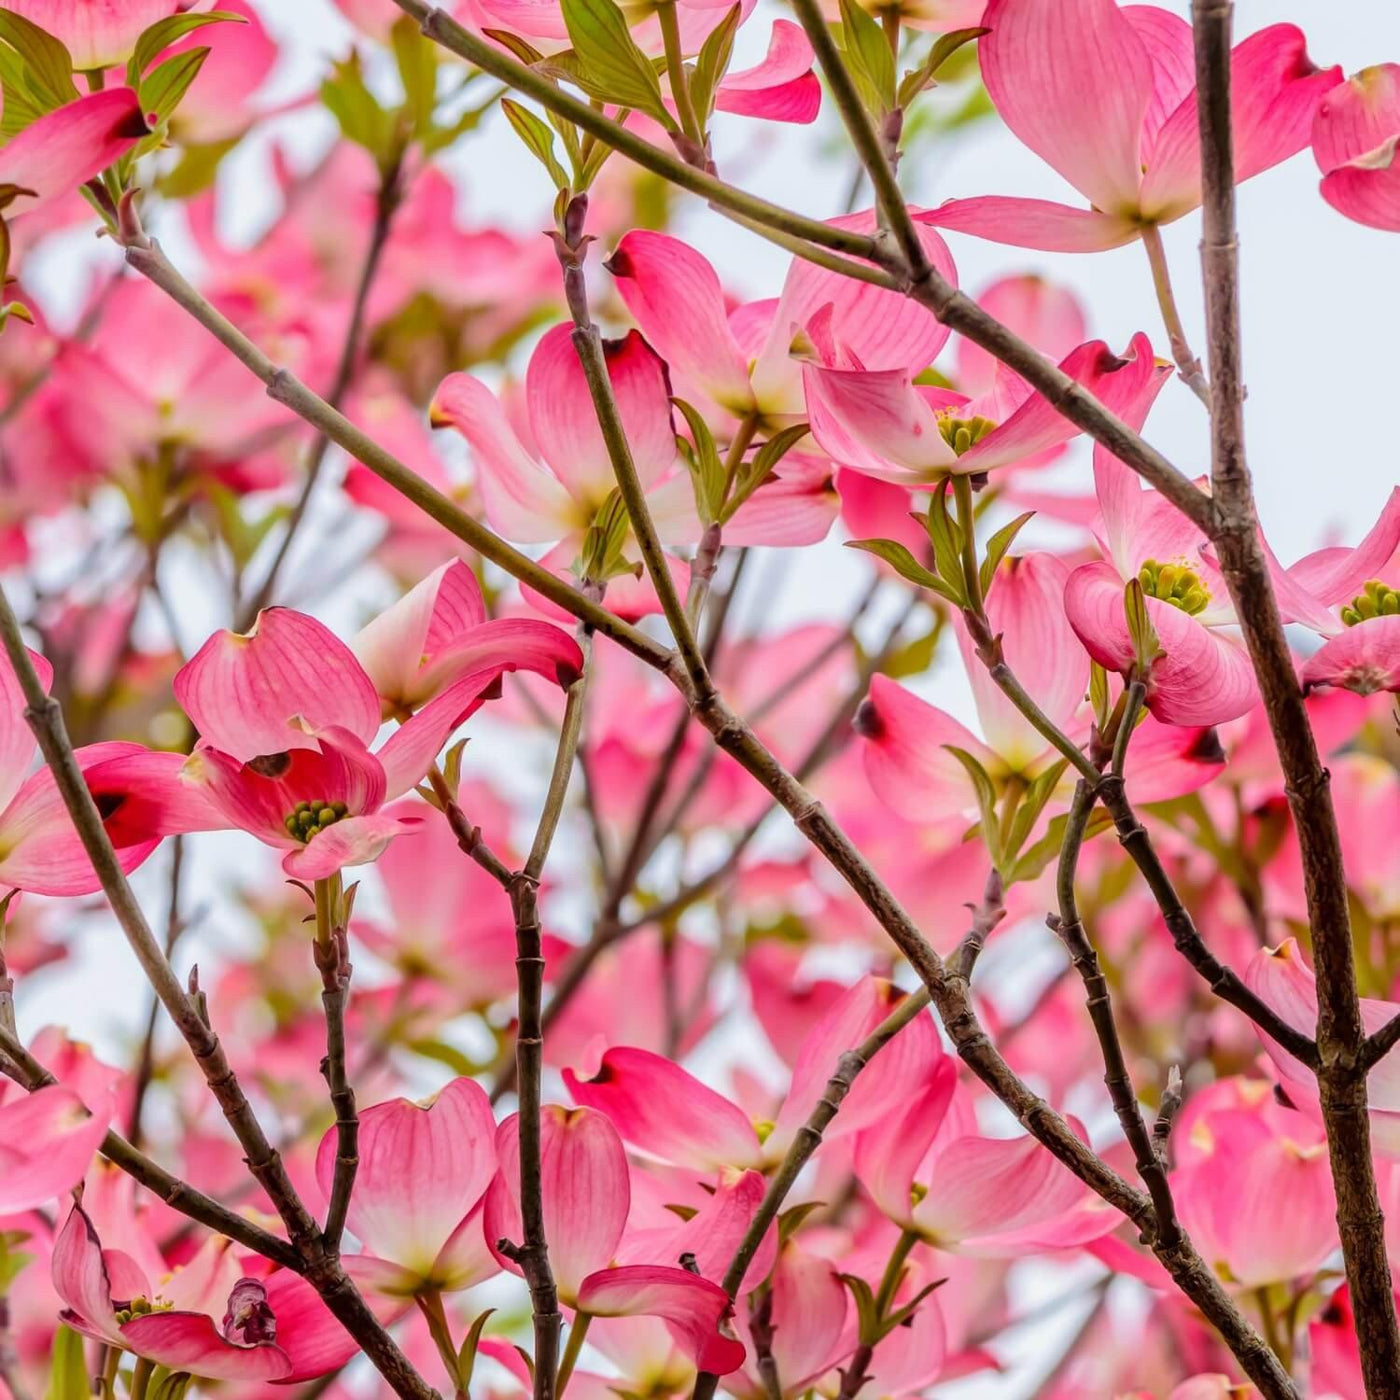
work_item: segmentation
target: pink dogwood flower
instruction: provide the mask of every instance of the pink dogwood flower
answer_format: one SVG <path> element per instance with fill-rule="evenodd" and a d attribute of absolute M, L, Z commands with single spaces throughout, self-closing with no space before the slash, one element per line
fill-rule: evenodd
<path fill-rule="evenodd" d="M 291 1379 L 297 1369 L 286 1345 L 290 1341 L 268 1299 L 268 1289 L 260 1279 L 242 1274 L 225 1239 L 211 1237 L 189 1264 L 153 1284 L 130 1254 L 104 1247 L 82 1206 L 74 1204 L 56 1242 L 52 1259 L 53 1285 L 66 1306 L 60 1320 L 86 1336 L 155 1363 L 210 1379 L 272 1381 Z"/>
<path fill-rule="evenodd" d="M 1178 725 L 1212 725 L 1244 715 L 1257 701 L 1258 693 L 1248 653 L 1237 635 L 1237 619 L 1225 581 L 1210 553 L 1205 535 L 1161 495 L 1143 485 L 1134 472 L 1102 446 L 1095 445 L 1094 472 L 1100 515 L 1095 531 L 1104 559 L 1076 568 L 1065 587 L 1065 609 L 1070 622 L 1092 658 L 1109 671 L 1128 677 L 1141 668 L 1128 622 L 1124 593 L 1126 585 L 1137 579 L 1161 646 L 1146 668 L 1147 707 L 1160 721 Z M 1126 420 L 1140 427 L 1164 375 L 1129 409 Z"/>
<path fill-rule="evenodd" d="M 457 1078 L 422 1104 L 400 1098 L 374 1105 L 360 1112 L 359 1166 L 347 1216 L 347 1228 L 360 1242 L 363 1253 L 347 1257 L 347 1266 L 362 1285 L 385 1297 L 404 1299 L 424 1291 L 447 1292 L 468 1288 L 499 1271 L 482 1234 L 482 1212 L 486 1193 L 497 1171 L 496 1126 L 485 1091 L 473 1079 Z M 329 1198 L 338 1146 L 334 1127 L 322 1139 L 316 1155 L 316 1179 Z"/>
<path fill-rule="evenodd" d="M 72 191 L 111 165 L 149 131 L 136 94 L 131 88 L 119 87 L 81 97 L 33 120 L 0 148 L 0 209 L 9 217 L 30 213 Z"/>
<path fill-rule="evenodd" d="M 180 0 L 7 0 L 6 8 L 43 29 L 66 46 L 77 72 L 98 71 L 124 63 L 133 51 L 140 35 L 157 21 L 188 6 Z"/>
<path fill-rule="evenodd" d="M 111 1091 L 104 1093 L 92 1110 L 71 1087 L 57 1083 L 27 1095 L 20 1094 L 8 1101 L 0 1096 L 0 1216 L 33 1209 L 60 1197 L 81 1182 L 105 1134 L 116 1107 Z"/>
<path fill-rule="evenodd" d="M 1170 11 L 1147 5 L 1119 7 L 1116 0 L 990 0 L 981 22 L 992 30 L 978 43 L 982 74 L 990 97 L 1012 132 L 1078 190 L 1091 207 L 1084 209 L 1053 201 L 995 196 L 950 200 L 922 217 L 937 225 L 1003 243 L 1063 252 L 1088 252 L 1120 246 L 1138 237 L 1142 227 L 1169 223 L 1197 208 L 1202 198 L 1191 26 Z M 1320 99 L 1343 78 L 1339 68 L 1320 69 L 1309 59 L 1303 34 L 1293 25 L 1277 24 L 1252 34 L 1235 47 L 1231 58 L 1236 180 L 1248 180 L 1304 148 Z"/>
<path fill-rule="evenodd" d="M 480 706 L 502 673 L 519 665 L 541 667 L 555 679 L 571 680 L 583 664 L 575 643 L 562 632 L 541 650 L 530 650 L 543 636 L 526 627 L 522 647 L 511 654 L 500 629 L 491 630 L 475 662 L 448 637 L 454 626 L 479 636 L 491 626 L 472 628 L 473 612 L 455 610 L 471 595 L 457 575 L 445 594 L 439 578 L 373 633 L 365 649 L 393 693 L 387 700 L 398 714 L 405 702 L 437 692 L 372 753 L 369 747 L 379 730 L 386 699 L 351 650 L 318 621 L 286 608 L 266 609 L 248 634 L 215 633 L 174 679 L 175 695 L 202 737 L 182 772 L 187 793 L 203 797 L 202 811 L 171 811 L 161 821 L 162 834 L 232 825 L 285 852 L 283 869 L 301 879 L 322 879 L 349 865 L 374 861 L 392 838 L 416 828 L 417 817 L 384 810 L 386 803 L 405 793 L 423 777 L 453 729 Z M 442 651 L 442 666 L 423 679 L 405 659 L 404 642 Z"/>
<path fill-rule="evenodd" d="M 1312 152 L 1323 177 L 1318 188 L 1328 204 L 1348 218 L 1372 228 L 1400 232 L 1400 171 L 1396 167 L 1396 153 L 1400 138 L 1400 65 L 1389 63 L 1367 67 L 1331 89 L 1318 105 L 1311 133 Z"/>
<path fill-rule="evenodd" d="M 1400 691 L 1400 488 L 1394 488 L 1372 530 L 1355 548 L 1329 547 L 1314 552 L 1290 567 L 1276 583 L 1285 617 L 1308 626 L 1326 639 L 1322 647 L 1305 661 L 1301 676 L 1306 689 L 1322 686 L 1342 687 L 1364 695 L 1384 690 Z"/>
<path fill-rule="evenodd" d="M 808 327 L 820 330 L 802 370 L 814 439 L 834 461 L 855 471 L 915 490 L 950 474 L 973 475 L 1028 461 L 1070 440 L 1079 431 L 1026 382 L 1011 374 L 999 375 L 985 392 L 973 399 L 955 391 L 913 383 L 916 369 L 871 370 L 822 320 Z M 1089 341 L 1069 353 L 1059 367 L 1115 411 L 1122 412 L 1139 399 L 1158 371 L 1148 337 L 1138 334 L 1122 357 L 1115 356 L 1103 341 Z"/>

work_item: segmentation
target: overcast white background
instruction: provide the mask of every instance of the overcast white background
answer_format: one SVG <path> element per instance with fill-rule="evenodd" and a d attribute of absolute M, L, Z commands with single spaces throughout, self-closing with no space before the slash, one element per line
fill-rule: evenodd
<path fill-rule="evenodd" d="M 1331 541 L 1355 539 L 1370 525 L 1397 476 L 1397 326 L 1400 322 L 1399 236 L 1366 230 L 1335 215 L 1316 195 L 1317 169 L 1306 152 L 1240 188 L 1248 442 L 1265 530 L 1284 561 Z M 1085 257 L 1004 248 L 953 234 L 949 239 L 964 288 L 976 292 L 1007 272 L 1037 271 L 1076 290 L 1088 311 L 1090 332 L 1119 348 L 1144 328 L 1161 354 L 1167 350 L 1140 245 Z M 19 992 L 20 1019 L 27 1033 L 53 1020 L 116 1054 L 143 1018 L 145 998 L 116 929 L 95 925 L 82 936 L 67 970 L 38 975 Z M 826 110 L 813 128 L 774 128 L 757 152 L 749 144 L 754 124 L 723 117 L 716 148 L 721 172 L 770 198 L 818 217 L 838 213 L 853 169 L 849 155 L 823 156 L 835 133 L 835 116 Z M 922 143 L 900 170 L 910 202 L 930 205 L 952 196 L 1005 193 L 1082 201 L 992 119 L 944 149 Z M 526 233 L 549 223 L 546 178 L 497 115 L 445 161 L 460 181 L 460 213 L 474 225 L 494 219 Z M 1359 67 L 1400 57 L 1400 6 L 1376 0 L 1244 0 L 1238 17 L 1241 34 L 1283 20 L 1303 26 L 1315 62 Z M 268 95 L 277 99 L 305 92 L 354 37 L 328 0 L 262 0 L 263 17 L 287 48 Z M 836 535 L 823 546 L 785 555 L 786 592 L 765 625 L 841 616 L 868 574 L 866 562 L 841 549 Z M 270 216 L 265 154 L 272 134 L 309 158 L 332 134 L 325 115 L 302 113 L 245 143 L 226 166 L 223 205 L 229 231 L 248 236 Z M 729 288 L 745 298 L 777 295 L 788 255 L 696 205 L 683 211 L 678 228 L 718 266 Z M 247 876 L 263 855 L 248 837 L 195 838 L 194 887 L 217 914 L 189 936 L 178 961 L 210 960 L 231 935 L 229 918 L 218 914 L 222 883 Z M 1204 413 L 1180 383 L 1165 390 L 1149 423 L 1148 437 L 1193 475 L 1209 466 Z M 986 1399 L 1029 1394 L 1072 1326 L 1070 1320 L 1030 1330 L 1021 1340 L 1020 1362 L 999 1378 L 980 1377 L 938 1393 Z M 1196 247 L 1200 219 L 1193 214 L 1164 231 L 1188 338 L 1204 353 Z M 73 259 L 102 258 L 85 242 L 65 238 L 43 262 L 41 284 L 56 304 L 73 305 L 82 287 L 72 276 Z M 177 564 L 185 645 L 196 646 L 223 619 L 195 573 Z M 370 573 L 323 614 L 341 628 L 356 625 L 368 604 L 388 601 L 382 582 Z M 919 687 L 966 716 L 965 685 L 947 661 Z M 757 58 L 768 33 L 762 16 L 784 13 L 766 1 L 740 39 L 740 67 Z M 159 856 L 138 881 L 151 898 L 152 919 L 163 921 L 164 873 Z M 1087 453 L 1081 446 L 1062 480 L 1086 481 Z M 726 1041 L 730 1057 L 756 1054 L 751 1036 Z M 1030 1284 L 1030 1297 L 1043 1296 L 1044 1279 Z"/>

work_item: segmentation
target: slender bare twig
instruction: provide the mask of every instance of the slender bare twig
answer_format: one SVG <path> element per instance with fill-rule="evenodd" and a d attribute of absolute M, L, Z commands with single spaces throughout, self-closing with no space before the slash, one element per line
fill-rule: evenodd
<path fill-rule="evenodd" d="M 1366 1394 L 1373 1399 L 1393 1395 L 1400 1368 L 1400 1336 L 1371 1149 L 1364 1051 L 1365 1034 L 1356 979 L 1348 894 L 1340 838 L 1326 770 L 1321 762 L 1285 636 L 1259 534 L 1251 478 L 1245 455 L 1233 136 L 1231 116 L 1232 0 L 1193 0 L 1203 199 L 1202 261 L 1205 284 L 1212 401 L 1212 488 L 1219 524 L 1211 534 L 1252 661 L 1282 769 L 1300 851 L 1316 973 L 1318 1085 L 1337 1200 L 1337 1217 L 1354 1313 Z"/>
<path fill-rule="evenodd" d="M 1160 231 L 1155 224 L 1145 224 L 1141 230 L 1141 239 L 1148 258 L 1155 290 L 1174 359 L 1181 379 L 1209 410 L 1210 406 L 1210 391 L 1200 360 L 1193 352 L 1187 340 L 1172 286 L 1170 272 Z"/>
<path fill-rule="evenodd" d="M 338 875 L 316 882 L 316 933 L 312 955 L 322 981 L 322 1000 L 327 1036 L 327 1052 L 320 1065 L 335 1115 L 337 1147 L 323 1236 L 325 1249 L 338 1253 L 359 1165 L 358 1145 L 359 1127 L 355 1094 L 348 1075 L 345 1018 L 353 967 L 351 963 L 341 880 Z"/>

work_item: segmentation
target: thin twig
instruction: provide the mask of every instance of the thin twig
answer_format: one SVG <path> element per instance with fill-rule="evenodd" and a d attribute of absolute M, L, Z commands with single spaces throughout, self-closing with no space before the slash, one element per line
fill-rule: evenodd
<path fill-rule="evenodd" d="M 1154 287 L 1179 377 L 1209 410 L 1211 402 L 1210 391 L 1200 360 L 1190 348 L 1176 302 L 1161 234 L 1156 224 L 1148 223 L 1142 226 L 1140 235 L 1150 266 Z"/>

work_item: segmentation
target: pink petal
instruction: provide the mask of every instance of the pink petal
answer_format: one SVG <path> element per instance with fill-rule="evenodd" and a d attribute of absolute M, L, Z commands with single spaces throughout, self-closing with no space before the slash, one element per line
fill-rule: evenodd
<path fill-rule="evenodd" d="M 995 282 L 976 298 L 980 307 L 1057 363 L 1085 340 L 1085 314 L 1074 293 L 1035 275 L 1008 276 Z M 961 392 L 974 396 L 989 390 L 1003 367 L 988 351 L 961 336 L 956 345 L 956 383 Z"/>
<path fill-rule="evenodd" d="M 815 1025 L 805 1039 L 793 1069 L 791 1085 L 772 1132 L 765 1145 L 770 1155 L 784 1151 L 822 1096 L 841 1056 L 861 1043 L 901 1002 L 905 994 L 885 979 L 867 975 L 847 990 Z M 934 1070 L 944 1054 L 931 1015 L 919 1014 L 880 1051 L 878 1072 L 860 1074 L 825 1136 L 828 1142 L 865 1128 L 907 1102 L 909 1084 L 923 1082 Z"/>
<path fill-rule="evenodd" d="M 1361 542 L 1353 549 L 1329 548 L 1310 554 L 1287 570 L 1289 579 L 1329 606 L 1351 601 L 1369 579 L 1381 577 L 1383 569 L 1400 546 L 1400 486 L 1391 491 L 1376 523 Z"/>
<path fill-rule="evenodd" d="M 61 41 L 72 56 L 74 69 L 79 72 L 108 68 L 124 62 L 130 55 L 140 34 L 159 19 L 182 7 L 174 0 L 81 0 L 7 0 L 6 8 L 33 22 Z"/>
<path fill-rule="evenodd" d="M 279 1348 L 288 1356 L 292 1371 L 281 1379 L 289 1384 L 322 1376 L 344 1364 L 359 1352 L 358 1345 L 308 1282 L 288 1270 L 278 1269 L 262 1279 L 267 1295 L 267 1301 L 277 1319 Z M 400 1310 L 375 1306 L 376 1313 L 386 1324 Z M 351 1271 L 350 1256 L 346 1256 L 347 1271 Z"/>
<path fill-rule="evenodd" d="M 626 308 L 682 381 L 700 386 L 708 397 L 741 417 L 754 406 L 747 365 L 729 327 L 720 280 L 709 262 L 682 241 L 664 233 L 634 229 L 623 237 L 608 264 Z"/>
<path fill-rule="evenodd" d="M 414 817 L 397 817 L 380 811 L 370 815 L 347 817 L 313 836 L 306 845 L 287 853 L 282 862 L 282 869 L 290 876 L 308 882 L 326 878 L 344 868 L 374 862 L 396 836 L 416 833 L 422 819 Z"/>
<path fill-rule="evenodd" d="M 275 1343 L 241 1345 L 225 1340 L 208 1314 L 174 1311 L 138 1315 L 119 1329 L 125 1345 L 140 1356 L 176 1371 L 185 1371 L 202 1378 L 232 1380 L 265 1381 L 284 1380 L 292 1374 L 292 1363 L 286 1353 Z"/>
<path fill-rule="evenodd" d="M 768 50 L 763 60 L 752 68 L 728 74 L 720 81 L 714 102 L 718 109 L 738 114 L 796 123 L 811 123 L 820 109 L 821 87 L 813 71 L 813 49 L 799 25 L 779 18 L 773 22 Z"/>
<path fill-rule="evenodd" d="M 937 479 L 957 466 L 958 458 L 939 430 L 938 416 L 907 370 L 872 371 L 833 369 L 810 363 L 803 365 L 803 381 L 812 436 L 838 465 L 893 484 L 914 487 Z"/>
<path fill-rule="evenodd" d="M 921 221 L 943 228 L 1014 246 L 1069 253 L 1096 252 L 1118 247 L 1138 238 L 1137 225 L 1127 218 L 1114 217 L 1096 210 L 1084 210 L 1051 201 L 1003 196 L 981 196 L 972 198 L 950 200 L 919 216 Z"/>
<path fill-rule="evenodd" d="M 1366 695 L 1382 690 L 1400 692 L 1400 616 L 1384 616 L 1364 621 L 1345 630 L 1329 640 L 1304 663 L 1302 678 L 1305 688 L 1321 686 L 1337 686 Z"/>
<path fill-rule="evenodd" d="M 1166 723 L 1185 725 L 1212 725 L 1243 715 L 1257 702 L 1258 694 L 1249 658 L 1242 644 L 1167 603 L 1149 597 L 1147 607 L 1165 653 L 1154 661 L 1148 683 L 1148 709 Z M 1092 657 L 1108 669 L 1124 675 L 1134 666 L 1134 654 L 1125 616 L 1122 580 L 1110 564 L 1097 563 L 1081 566 L 1072 573 L 1066 587 L 1065 604 L 1070 623 Z"/>
<path fill-rule="evenodd" d="M 865 1129 L 856 1140 L 853 1168 L 857 1176 L 882 1212 L 898 1224 L 911 1225 L 914 1206 L 911 1193 L 918 1169 L 945 1120 L 957 1085 L 957 1068 L 952 1059 L 944 1055 L 920 1086 L 907 1092 L 905 1105 Z"/>
<path fill-rule="evenodd" d="M 1340 68 L 1319 70 L 1307 55 L 1305 35 L 1294 25 L 1276 24 L 1247 37 L 1232 52 L 1232 123 L 1234 128 L 1236 181 L 1248 179 L 1292 156 L 1307 145 L 1318 105 L 1324 94 L 1343 80 Z M 1194 92 L 1166 122 L 1157 140 L 1142 186 L 1143 216 L 1157 222 L 1169 222 L 1196 207 L 1200 201 L 1200 155 L 1197 111 Z"/>
<path fill-rule="evenodd" d="M 349 1228 L 369 1252 L 413 1270 L 424 1278 L 430 1277 L 439 1252 L 485 1192 L 496 1170 L 495 1125 L 487 1095 L 472 1079 L 456 1078 L 425 1105 L 398 1098 L 360 1111 L 359 1169 L 347 1219 Z M 316 1175 L 323 1192 L 329 1193 L 337 1148 L 336 1132 L 331 1128 L 322 1139 L 316 1157 Z"/>
<path fill-rule="evenodd" d="M 7 207 L 6 218 L 29 212 L 73 190 L 106 168 L 148 133 L 135 91 L 121 87 L 87 95 L 38 118 L 0 147 L 0 187 L 11 185 L 21 192 Z"/>
<path fill-rule="evenodd" d="M 1194 40 L 1190 23 L 1177 14 L 1150 5 L 1132 5 L 1123 10 L 1124 15 L 1147 49 L 1153 68 L 1153 93 L 1144 122 L 1142 137 L 1142 155 L 1149 168 L 1157 137 L 1170 116 L 1195 88 Z"/>
<path fill-rule="evenodd" d="M 57 896 L 90 894 L 101 887 L 49 768 L 43 767 L 32 773 L 0 816 L 0 883 L 38 894 Z M 106 742 L 77 749 L 77 758 L 92 791 L 105 807 L 109 795 L 115 808 L 107 823 L 122 869 L 128 873 L 141 864 L 159 844 L 161 830 L 141 831 L 139 822 L 134 830 L 124 811 L 130 763 L 147 756 L 140 746 L 121 742 Z"/>
<path fill-rule="evenodd" d="M 583 504 L 591 514 L 617 485 L 583 370 L 573 344 L 571 325 L 562 324 L 547 332 L 532 354 L 526 378 L 526 394 L 531 428 L 541 455 L 577 503 Z M 656 482 L 677 459 L 665 365 L 639 332 L 632 331 L 619 341 L 604 341 L 604 353 L 613 392 L 637 473 L 644 487 Z"/>
<path fill-rule="evenodd" d="M 28 775 L 36 748 L 35 737 L 24 716 L 26 701 L 8 657 L 0 655 L 0 812 L 8 805 Z M 45 691 L 50 691 L 53 675 L 52 668 L 46 658 L 26 649 Z"/>
<path fill-rule="evenodd" d="M 472 375 L 457 373 L 447 376 L 438 387 L 428 412 L 434 428 L 453 427 L 467 440 L 478 468 L 477 482 L 489 524 L 506 537 L 520 544 L 555 541 L 583 522 L 565 486 L 533 458 L 521 444 L 495 395 Z"/>
<path fill-rule="evenodd" d="M 790 1241 L 781 1252 L 772 1277 L 773 1356 L 785 1387 L 797 1392 L 816 1380 L 847 1354 L 852 1346 L 845 1329 L 849 1305 L 847 1291 L 831 1261 L 802 1248 L 796 1241 Z"/>
<path fill-rule="evenodd" d="M 1312 150 L 1320 171 L 1325 175 L 1342 167 L 1354 164 L 1363 165 L 1400 133 L 1400 64 L 1386 63 L 1365 68 L 1327 92 L 1318 105 L 1311 134 Z"/>
<path fill-rule="evenodd" d="M 1155 378 L 1157 363 L 1148 338 L 1142 332 L 1134 336 L 1124 356 L 1115 356 L 1103 341 L 1091 341 L 1075 349 L 1059 364 L 1062 371 L 1081 384 L 1115 413 L 1139 402 Z M 1040 394 L 1031 394 L 1012 415 L 958 459 L 958 472 L 984 471 L 1023 460 L 1076 436 L 1079 431 Z"/>
<path fill-rule="evenodd" d="M 441 1249 L 433 1265 L 432 1276 L 435 1285 L 445 1291 L 465 1290 L 499 1273 L 500 1265 L 484 1234 L 486 1196 L 483 1196 L 458 1226 Z"/>
<path fill-rule="evenodd" d="M 365 626 L 352 641 L 352 650 L 389 711 L 398 705 L 413 709 L 422 699 L 419 673 L 426 658 L 486 621 L 486 610 L 475 574 L 459 558 L 441 565 Z"/>
<path fill-rule="evenodd" d="M 743 1345 L 720 1332 L 720 1324 L 731 1312 L 731 1303 L 720 1286 L 680 1268 L 638 1265 L 600 1271 L 585 1279 L 579 1293 L 579 1308 L 593 1316 L 655 1316 L 664 1319 L 677 1342 L 699 1368 L 722 1376 L 736 1370 L 744 1361 Z"/>
<path fill-rule="evenodd" d="M 420 684 L 436 689 L 482 670 L 511 671 L 523 670 L 542 675 L 566 688 L 582 673 L 583 656 L 574 638 L 558 626 L 527 618 L 506 618 L 487 621 L 441 646 L 424 666 Z"/>
<path fill-rule="evenodd" d="M 740 508 L 725 527 L 724 541 L 737 546 L 751 544 L 790 547 L 815 544 L 826 538 L 839 511 L 840 501 L 833 484 L 830 464 L 824 456 L 794 450 L 786 454 L 775 470 L 775 479 L 765 482 Z"/>
<path fill-rule="evenodd" d="M 797 258 L 790 266 L 764 346 L 753 368 L 753 384 L 761 406 L 773 412 L 801 412 L 796 370 L 789 357 L 794 327 L 805 328 L 818 313 L 829 307 L 831 334 L 853 360 L 868 371 L 903 370 L 916 375 L 933 360 L 950 333 L 929 311 L 901 293 L 864 283 Z M 940 235 L 931 228 L 921 228 L 920 237 L 929 261 L 949 282 L 956 284 L 957 276 L 952 257 Z M 873 210 L 831 220 L 835 227 L 869 233 L 876 229 Z"/>
<path fill-rule="evenodd" d="M 869 694 L 856 718 L 866 775 L 877 797 L 895 812 L 913 822 L 929 823 L 974 809 L 975 801 L 965 769 L 947 746 L 963 749 L 993 772 L 1001 767 L 997 756 L 955 719 L 918 697 L 888 677 L 876 675 L 872 680 Z"/>
<path fill-rule="evenodd" d="M 630 1207 L 630 1183 L 626 1155 L 620 1137 L 608 1117 L 591 1109 L 545 1105 L 541 1111 L 541 1165 L 545 1227 L 551 1266 L 563 1301 L 573 1305 L 584 1277 L 612 1262 Z M 484 1235 L 494 1254 L 496 1242 L 503 1237 L 517 1244 L 521 1241 L 519 1197 L 519 1115 L 504 1119 L 497 1133 L 496 1145 L 500 1168 L 486 1196 Z M 502 1267 L 519 1274 L 519 1267 L 499 1252 L 495 1256 Z"/>
<path fill-rule="evenodd" d="M 258 756 L 314 746 L 313 737 L 290 723 L 297 716 L 317 730 L 334 725 L 348 730 L 366 744 L 374 739 L 380 725 L 380 703 L 373 685 L 351 650 L 321 623 L 292 609 L 276 607 L 263 610 L 250 633 L 238 634 L 225 630 L 215 633 L 174 678 L 175 696 L 206 742 L 244 763 Z"/>
<path fill-rule="evenodd" d="M 743 1111 L 665 1057 L 635 1048 L 613 1047 L 604 1054 L 600 1070 L 592 1078 L 582 1079 L 566 1068 L 564 1081 L 577 1102 L 607 1114 L 625 1141 L 663 1160 L 707 1170 L 725 1166 L 758 1166 L 762 1156 L 755 1128 Z"/>
<path fill-rule="evenodd" d="M 80 1205 L 74 1204 L 56 1238 L 51 1259 L 51 1276 L 55 1291 L 66 1306 L 65 1319 L 87 1334 L 120 1344 L 120 1336 L 116 1327 L 111 1285 L 100 1241 L 90 1219 Z"/>
<path fill-rule="evenodd" d="M 0 1107 L 0 1216 L 38 1208 L 80 1184 L 105 1134 L 115 1105 L 110 1096 L 93 1113 L 73 1091 L 55 1084 Z"/>
<path fill-rule="evenodd" d="M 1396 141 L 1392 140 L 1376 155 L 1374 164 L 1345 166 L 1331 172 L 1321 181 L 1319 188 L 1325 201 L 1343 215 L 1366 226 L 1387 231 L 1400 231 L 1400 173 L 1395 164 Z"/>
<path fill-rule="evenodd" d="M 981 68 L 989 96 L 1014 134 L 1075 186 L 1095 207 L 1111 214 L 1131 215 L 1138 208 L 1142 129 L 1154 92 L 1154 70 L 1146 44 L 1114 0 L 990 0 L 982 22 L 993 31 L 979 42 Z"/>
<path fill-rule="evenodd" d="M 1129 797 L 1137 804 L 1170 800 L 1198 790 L 1219 774 L 1225 766 L 1225 755 L 1213 728 L 1165 724 L 1149 714 L 1134 733 L 1125 768 Z"/>

